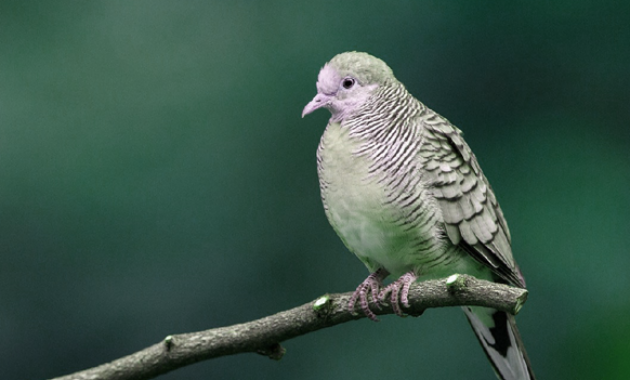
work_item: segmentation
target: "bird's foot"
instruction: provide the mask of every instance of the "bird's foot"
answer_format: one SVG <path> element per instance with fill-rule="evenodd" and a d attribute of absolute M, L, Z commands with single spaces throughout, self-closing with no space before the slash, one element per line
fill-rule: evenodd
<path fill-rule="evenodd" d="M 393 311 L 399 316 L 403 317 L 403 313 L 399 303 L 408 308 L 409 307 L 408 296 L 409 288 L 412 283 L 416 281 L 417 275 L 412 271 L 406 273 L 383 289 L 379 292 L 378 296 L 379 302 L 384 302 L 388 294 L 391 293 L 390 299 Z"/>
<path fill-rule="evenodd" d="M 369 309 L 367 296 L 371 293 L 374 304 L 380 309 L 379 300 L 379 291 L 381 288 L 383 279 L 389 275 L 389 272 L 381 268 L 368 276 L 357 288 L 351 297 L 348 304 L 348 310 L 354 314 L 354 308 L 357 300 L 359 300 L 361 308 L 365 315 L 373 321 L 378 321 L 378 319 L 374 313 Z"/>

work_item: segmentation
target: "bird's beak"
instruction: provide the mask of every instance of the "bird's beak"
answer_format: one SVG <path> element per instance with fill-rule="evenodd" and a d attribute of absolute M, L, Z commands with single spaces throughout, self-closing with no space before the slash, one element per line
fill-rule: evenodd
<path fill-rule="evenodd" d="M 323 94 L 319 92 L 313 99 L 313 100 L 306 105 L 302 113 L 302 118 L 307 115 L 320 108 L 328 106 L 330 103 L 330 95 Z"/>

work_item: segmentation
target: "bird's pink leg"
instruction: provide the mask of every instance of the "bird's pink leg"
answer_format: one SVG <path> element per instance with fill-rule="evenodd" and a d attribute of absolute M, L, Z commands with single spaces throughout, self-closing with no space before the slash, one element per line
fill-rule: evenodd
<path fill-rule="evenodd" d="M 368 276 L 357 288 L 351 297 L 348 304 L 348 310 L 352 313 L 354 313 L 354 308 L 357 300 L 359 300 L 361 308 L 365 315 L 373 321 L 378 321 L 378 319 L 374 313 L 369 309 L 367 296 L 370 292 L 372 296 L 372 300 L 379 309 L 378 300 L 379 291 L 382 286 L 382 281 L 390 274 L 386 270 L 381 268 Z"/>
<path fill-rule="evenodd" d="M 412 283 L 416 281 L 417 277 L 414 271 L 410 271 L 401 276 L 401 277 L 381 290 L 378 296 L 379 301 L 383 302 L 389 293 L 392 293 L 390 298 L 393 311 L 399 316 L 404 316 L 400 304 L 401 302 L 405 307 L 409 307 L 408 296 L 409 288 Z"/>

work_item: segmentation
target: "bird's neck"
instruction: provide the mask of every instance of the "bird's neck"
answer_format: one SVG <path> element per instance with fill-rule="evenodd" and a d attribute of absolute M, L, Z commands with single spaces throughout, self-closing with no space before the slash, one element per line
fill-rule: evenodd
<path fill-rule="evenodd" d="M 348 129 L 351 136 L 357 137 L 363 140 L 377 140 L 384 135 L 393 130 L 409 128 L 409 120 L 410 120 L 423 112 L 426 108 L 423 104 L 416 100 L 405 88 L 402 84 L 396 82 L 377 88 L 364 104 L 359 107 L 345 118 L 341 123 L 342 127 Z"/>

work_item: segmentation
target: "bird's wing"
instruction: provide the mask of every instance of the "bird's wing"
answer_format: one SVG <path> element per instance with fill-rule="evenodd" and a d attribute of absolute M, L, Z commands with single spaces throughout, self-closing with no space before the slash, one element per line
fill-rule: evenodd
<path fill-rule="evenodd" d="M 505 219 L 491 187 L 468 144 L 463 139 L 462 132 L 441 116 L 428 109 L 418 119 L 423 125 L 423 141 L 420 155 L 424 162 L 429 184 L 441 210 L 447 233 L 452 243 L 460 246 L 477 260 L 491 268 L 498 276 L 514 285 L 524 287 L 525 282 L 512 256 L 510 233 Z"/>

